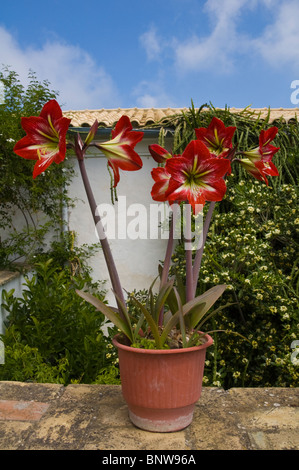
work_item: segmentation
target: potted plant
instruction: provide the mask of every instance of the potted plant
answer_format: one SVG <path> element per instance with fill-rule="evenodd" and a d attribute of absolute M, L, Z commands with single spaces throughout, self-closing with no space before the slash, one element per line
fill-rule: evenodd
<path fill-rule="evenodd" d="M 34 179 L 53 162 L 59 163 L 64 160 L 67 148 L 72 148 L 77 157 L 87 197 L 101 243 L 116 301 L 117 308 L 109 307 L 95 296 L 83 290 L 76 292 L 103 313 L 121 332 L 112 339 L 118 350 L 120 371 L 123 395 L 128 405 L 130 418 L 135 425 L 145 430 L 167 432 L 179 430 L 189 425 L 192 420 L 194 405 L 200 397 L 206 350 L 213 342 L 210 332 L 204 332 L 203 323 L 222 309 L 210 310 L 225 290 L 225 285 L 215 286 L 200 296 L 195 295 L 204 247 L 216 201 L 221 201 L 226 191 L 225 178 L 230 175 L 232 164 L 240 164 L 254 177 L 268 184 L 267 175 L 277 176 L 278 172 L 271 159 L 279 149 L 270 144 L 278 130 L 275 126 L 261 131 L 258 146 L 252 150 L 241 151 L 232 142 L 236 127 L 226 127 L 222 121 L 214 117 L 207 128 L 195 129 L 196 138 L 188 144 L 181 155 L 173 155 L 158 144 L 149 145 L 149 150 L 158 167 L 152 170 L 153 186 L 151 193 L 153 200 L 169 203 L 172 209 L 168 242 L 164 262 L 159 268 L 159 275 L 150 287 L 145 305 L 132 294 L 126 299 L 108 241 L 104 231 L 85 167 L 84 157 L 87 149 L 91 146 L 98 148 L 108 158 L 108 164 L 113 171 L 115 188 L 120 180 L 119 170 L 136 171 L 142 167 L 142 160 L 133 148 L 143 139 L 143 132 L 133 130 L 129 119 L 125 115 L 120 119 L 112 132 L 111 140 L 101 143 L 94 140 L 98 125 L 97 120 L 92 126 L 84 142 L 77 133 L 72 142 L 65 142 L 71 120 L 64 117 L 56 100 L 50 100 L 43 108 L 38 117 L 22 118 L 22 126 L 27 134 L 14 147 L 15 154 L 36 161 L 33 172 Z M 174 246 L 174 231 L 182 205 L 184 209 L 184 239 L 186 266 L 186 282 L 170 276 L 171 258 Z M 193 217 L 199 216 L 206 201 L 210 204 L 202 228 L 193 241 L 192 225 Z M 158 293 L 154 294 L 155 281 L 159 283 Z M 134 305 L 134 309 L 129 308 L 130 303 Z"/>

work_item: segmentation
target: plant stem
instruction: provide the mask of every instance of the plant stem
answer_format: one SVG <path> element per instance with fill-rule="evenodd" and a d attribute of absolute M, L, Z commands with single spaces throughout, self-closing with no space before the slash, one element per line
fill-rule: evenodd
<path fill-rule="evenodd" d="M 167 282 L 170 267 L 171 257 L 173 252 L 174 238 L 174 226 L 176 221 L 177 213 L 177 208 L 178 210 L 177 204 L 173 204 L 173 211 L 170 224 L 169 238 L 168 239 L 166 252 L 163 267 L 160 284 L 160 288 L 161 287 Z"/>
<path fill-rule="evenodd" d="M 167 282 L 169 273 L 171 258 L 173 252 L 174 238 L 174 228 L 176 221 L 178 206 L 177 204 L 173 204 L 173 211 L 170 224 L 169 238 L 168 239 L 166 252 L 163 266 L 161 278 L 160 283 L 160 290 L 166 282 Z M 159 326 L 162 327 L 163 323 L 163 317 L 164 309 L 162 308 L 159 315 Z"/>
<path fill-rule="evenodd" d="M 203 253 L 206 240 L 210 224 L 215 206 L 216 202 L 214 201 L 210 203 L 209 208 L 207 213 L 203 227 L 202 242 L 201 246 L 198 250 L 195 257 L 194 261 L 193 270 L 193 284 L 192 289 L 193 289 L 192 293 L 193 297 L 195 297 L 196 289 L 200 270 Z"/>
<path fill-rule="evenodd" d="M 109 274 L 113 290 L 117 295 L 116 301 L 119 307 L 119 300 L 120 299 L 124 306 L 126 304 L 123 293 L 118 274 L 109 244 L 104 231 L 100 216 L 97 211 L 97 206 L 90 184 L 87 174 L 84 159 L 77 155 L 80 170 L 83 182 L 88 200 L 93 217 L 96 228 L 99 236 L 105 259 Z M 119 313 L 122 317 L 122 311 L 120 307 L 119 309 Z"/>
<path fill-rule="evenodd" d="M 193 293 L 193 280 L 192 257 L 192 251 L 191 228 L 191 216 L 192 218 L 191 205 L 189 204 L 185 204 L 186 214 L 186 231 L 184 239 L 185 246 L 186 268 L 186 303 L 194 298 Z"/>
<path fill-rule="evenodd" d="M 203 228 L 203 232 L 202 243 L 201 248 L 197 251 L 194 262 L 193 271 L 193 296 L 195 296 L 198 279 L 201 265 L 202 257 L 207 236 L 214 209 L 217 202 L 213 201 L 210 203 L 208 212 L 206 216 Z M 230 149 L 230 150 L 226 158 L 232 162 L 234 161 L 234 155 L 239 154 L 237 151 L 237 147 Z M 223 178 L 225 180 L 227 175 L 226 173 Z"/>

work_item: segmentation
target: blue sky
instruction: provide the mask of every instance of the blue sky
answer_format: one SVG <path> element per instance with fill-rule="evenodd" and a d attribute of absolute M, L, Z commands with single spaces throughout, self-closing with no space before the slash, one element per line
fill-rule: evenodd
<path fill-rule="evenodd" d="M 90 109 L 128 107 L 189 107 L 192 99 L 196 107 L 209 101 L 216 106 L 244 107 L 250 105 L 255 108 L 264 107 L 277 107 L 292 108 L 299 105 L 291 97 L 294 91 L 291 86 L 299 88 L 299 0 L 293 0 L 114 0 L 83 0 L 22 1 L 2 1 L 0 16 L 0 64 L 8 65 L 19 74 L 22 82 L 26 83 L 29 69 L 34 70 L 40 80 L 49 79 L 52 88 L 59 91 L 59 101 L 64 109 Z"/>

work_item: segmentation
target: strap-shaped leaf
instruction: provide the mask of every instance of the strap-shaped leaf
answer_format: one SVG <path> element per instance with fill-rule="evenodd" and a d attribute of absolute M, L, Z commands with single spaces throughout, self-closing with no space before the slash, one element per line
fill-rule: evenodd
<path fill-rule="evenodd" d="M 213 287 L 201 295 L 196 297 L 194 300 L 189 302 L 185 305 L 186 309 L 185 314 L 190 314 L 191 324 L 191 328 L 195 328 L 202 318 L 206 313 L 214 304 L 223 293 L 227 286 L 225 285 L 219 285 Z"/>
<path fill-rule="evenodd" d="M 116 298 L 117 302 L 118 305 L 121 310 L 122 316 L 125 320 L 127 324 L 130 331 L 130 338 L 134 339 L 133 338 L 133 329 L 131 323 L 129 314 L 126 306 L 122 301 L 122 299 L 118 296 L 116 292 L 113 291 L 114 294 Z"/>
<path fill-rule="evenodd" d="M 158 327 L 150 313 L 143 304 L 142 304 L 133 296 L 132 295 L 132 299 L 143 314 L 145 317 L 149 325 L 152 334 L 156 343 L 157 348 L 161 350 L 162 346 L 160 339 L 160 335 L 159 332 Z"/>
<path fill-rule="evenodd" d="M 153 291 L 153 287 L 157 279 L 157 276 L 152 283 L 149 289 L 149 295 L 147 300 L 147 304 L 146 306 L 148 310 L 149 310 L 152 315 L 154 315 L 154 309 L 155 305 Z"/>
<path fill-rule="evenodd" d="M 91 304 L 95 307 L 102 313 L 118 328 L 128 337 L 131 342 L 133 342 L 133 338 L 131 333 L 131 329 L 127 323 L 113 310 L 97 298 L 89 293 L 85 292 L 81 290 L 76 290 L 76 293 L 82 298 Z"/>
<path fill-rule="evenodd" d="M 196 329 L 190 338 L 188 344 L 188 346 L 192 346 L 195 345 L 199 337 L 198 334 L 201 330 L 204 323 L 205 323 L 211 318 L 219 313 L 219 312 L 232 305 L 234 305 L 234 303 L 228 303 L 224 305 L 219 307 L 215 310 L 211 312 L 204 318 L 202 318 L 201 322 L 197 325 Z M 208 333 L 207 331 L 205 334 Z"/>
<path fill-rule="evenodd" d="M 179 321 L 180 326 L 180 330 L 182 337 L 183 348 L 187 347 L 186 336 L 186 329 L 184 319 L 183 311 L 183 307 L 180 296 L 175 287 L 174 290 L 176 297 L 178 305 Z"/>
<path fill-rule="evenodd" d="M 166 324 L 170 319 L 172 315 L 176 313 L 178 309 L 178 305 L 177 298 L 173 290 L 172 289 L 167 298 L 167 303 L 169 307 L 170 311 L 166 312 L 164 315 L 164 323 Z M 177 273 L 176 272 L 175 279 L 175 285 L 182 304 L 184 305 L 186 301 L 185 287 L 181 276 Z"/>
<path fill-rule="evenodd" d="M 143 321 L 144 323 L 144 318 L 145 318 L 143 314 L 140 315 L 140 316 L 137 324 L 133 331 L 133 337 L 134 341 L 133 342 L 135 343 L 138 336 L 139 336 L 139 332 L 142 327 Z"/>
<path fill-rule="evenodd" d="M 155 305 L 154 314 L 154 319 L 157 324 L 158 321 L 160 312 L 164 305 L 173 287 L 174 281 L 170 281 L 161 287 L 161 288 L 157 297 Z"/>
<path fill-rule="evenodd" d="M 225 285 L 218 285 L 220 286 L 215 286 L 207 291 L 203 294 L 197 297 L 186 303 L 183 307 L 183 315 L 191 314 L 191 328 L 193 329 L 199 322 L 206 313 L 222 294 L 227 286 Z M 161 337 L 162 344 L 165 341 L 172 328 L 176 326 L 179 321 L 179 310 L 173 315 L 171 316 L 167 313 L 165 316 L 168 320 L 164 328 Z"/>

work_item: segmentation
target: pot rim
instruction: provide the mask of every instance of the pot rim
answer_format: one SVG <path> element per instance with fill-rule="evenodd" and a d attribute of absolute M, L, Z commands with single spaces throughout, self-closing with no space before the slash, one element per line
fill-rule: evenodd
<path fill-rule="evenodd" d="M 171 349 L 153 349 L 137 348 L 125 345 L 119 342 L 118 339 L 120 336 L 120 334 L 116 334 L 113 338 L 112 341 L 115 347 L 128 351 L 136 353 L 145 354 L 179 354 L 191 352 L 200 350 L 205 349 L 213 344 L 213 339 L 210 335 L 206 333 L 203 337 L 206 339 L 205 343 L 200 345 L 187 348 Z"/>

